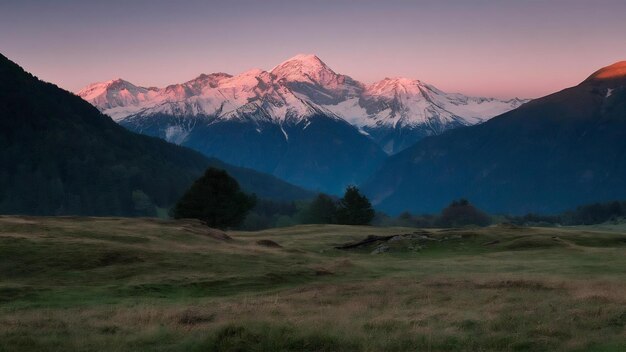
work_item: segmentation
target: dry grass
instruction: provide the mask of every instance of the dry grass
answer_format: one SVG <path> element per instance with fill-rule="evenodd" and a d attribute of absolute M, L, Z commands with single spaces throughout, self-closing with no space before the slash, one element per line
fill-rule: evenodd
<path fill-rule="evenodd" d="M 282 351 L 409 351 L 621 351 L 626 350 L 626 237 L 620 230 L 585 228 L 518 229 L 497 227 L 473 230 L 429 230 L 432 236 L 442 241 L 431 241 L 419 252 L 407 251 L 405 241 L 396 242 L 389 253 L 371 256 L 369 248 L 352 251 L 333 250 L 333 246 L 370 235 L 411 233 L 414 229 L 379 229 L 366 227 L 304 226 L 253 233 L 231 232 L 232 241 L 215 240 L 195 222 L 173 222 L 145 219 L 22 218 L 0 217 L 0 243 L 4 249 L 0 264 L 0 351 L 106 350 L 113 351 Z M 282 248 L 266 248 L 255 243 L 262 239 L 276 241 Z"/>

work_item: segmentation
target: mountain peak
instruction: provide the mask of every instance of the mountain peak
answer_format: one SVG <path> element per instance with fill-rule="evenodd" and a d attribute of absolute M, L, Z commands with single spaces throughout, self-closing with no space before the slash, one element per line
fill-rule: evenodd
<path fill-rule="evenodd" d="M 118 77 L 118 78 L 107 81 L 107 83 L 111 84 L 116 83 L 124 83 L 124 82 L 128 83 L 129 82 L 123 79 Z"/>
<path fill-rule="evenodd" d="M 331 69 L 318 57 L 313 54 L 299 54 L 283 62 L 271 70 L 271 73 L 279 79 L 284 79 L 289 81 L 315 83 L 324 85 L 323 84 L 332 79 L 336 79 L 338 75 Z"/>
<path fill-rule="evenodd" d="M 316 102 L 327 104 L 335 104 L 349 97 L 357 97 L 363 90 L 363 85 L 347 76 L 336 73 L 314 54 L 299 54 L 274 67 L 270 72 L 277 82 L 285 85 L 296 93 L 302 94 L 311 97 L 315 97 Z"/>
<path fill-rule="evenodd" d="M 387 83 L 385 84 L 390 84 L 406 86 L 417 85 L 421 84 L 421 81 L 414 79 L 403 77 L 396 77 L 388 78 L 390 77 L 386 77 L 381 81 Z"/>
<path fill-rule="evenodd" d="M 134 87 L 133 84 L 121 78 L 116 78 L 108 81 L 98 82 L 90 84 L 78 92 L 78 95 L 82 95 L 89 91 L 91 92 L 95 91 L 114 90 L 120 90 L 129 87 Z"/>
<path fill-rule="evenodd" d="M 159 92 L 157 88 L 144 88 L 133 84 L 120 78 L 92 84 L 77 92 L 80 97 L 97 106 L 100 110 L 104 110 L 119 107 L 125 107 L 131 105 L 137 105 L 142 102 L 148 100 Z M 116 118 L 113 113 L 109 113 L 110 117 Z"/>
<path fill-rule="evenodd" d="M 367 89 L 367 95 L 384 96 L 393 96 L 399 94 L 420 95 L 420 86 L 423 84 L 418 80 L 400 77 L 389 78 L 387 77 L 382 80 L 371 84 Z"/>
<path fill-rule="evenodd" d="M 286 60 L 277 66 L 278 67 L 288 63 L 299 63 L 303 65 L 312 66 L 327 66 L 317 55 L 313 54 L 308 54 L 300 53 L 287 60 Z"/>
<path fill-rule="evenodd" d="M 89 85 L 77 92 L 77 95 L 81 96 L 84 99 L 89 101 L 98 96 L 106 93 L 109 89 L 114 90 L 120 90 L 121 87 L 128 85 L 130 85 L 130 83 L 120 78 L 115 79 L 106 81 L 93 83 Z"/>
<path fill-rule="evenodd" d="M 288 61 L 298 60 L 299 61 L 321 61 L 318 56 L 314 54 L 300 53 L 287 60 Z"/>
<path fill-rule="evenodd" d="M 116 78 L 118 79 L 111 80 L 106 82 L 105 85 L 111 89 L 127 89 L 132 87 L 136 87 L 135 85 L 121 78 Z"/>
<path fill-rule="evenodd" d="M 626 78 L 626 61 L 620 61 L 611 65 L 604 67 L 600 69 L 595 72 L 585 80 L 585 82 L 590 81 L 599 81 L 612 80 L 617 79 Z"/>
<path fill-rule="evenodd" d="M 268 72 L 258 68 L 254 68 L 243 72 L 235 76 L 230 77 L 224 79 L 220 81 L 220 87 L 225 88 L 232 88 L 253 87 L 258 85 L 260 80 L 265 82 L 269 82 L 271 78 L 270 74 Z"/>
<path fill-rule="evenodd" d="M 201 92 L 203 88 L 207 87 L 214 88 L 218 86 L 219 82 L 228 78 L 232 78 L 232 75 L 226 73 L 220 72 L 216 72 L 218 73 L 204 74 L 204 73 L 195 78 L 191 80 L 186 82 L 185 85 L 191 86 L 195 89 L 197 93 Z"/>

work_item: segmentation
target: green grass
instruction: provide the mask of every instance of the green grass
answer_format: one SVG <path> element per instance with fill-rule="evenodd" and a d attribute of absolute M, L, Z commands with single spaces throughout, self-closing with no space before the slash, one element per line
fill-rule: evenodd
<path fill-rule="evenodd" d="M 253 232 L 231 232 L 232 242 L 213 239 L 198 222 L 148 219 L 0 217 L 0 351 L 410 351 L 626 351 L 626 236 L 621 226 L 557 228 L 521 228 L 498 226 L 488 228 L 428 230 L 432 240 L 406 238 L 386 243 L 390 251 L 373 256 L 374 245 L 347 251 L 333 247 L 371 235 L 408 234 L 417 229 L 321 225 L 312 225 Z M 258 246 L 259 239 L 275 240 L 282 248 Z"/>

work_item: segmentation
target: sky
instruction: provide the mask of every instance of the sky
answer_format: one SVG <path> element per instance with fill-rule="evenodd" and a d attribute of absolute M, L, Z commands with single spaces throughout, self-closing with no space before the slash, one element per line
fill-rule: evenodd
<path fill-rule="evenodd" d="M 122 78 L 138 85 L 160 87 L 193 79 L 202 73 L 223 72 L 235 74 L 254 68 L 268 69 L 299 53 L 314 53 L 336 71 L 368 84 L 387 77 L 405 77 L 422 80 L 446 91 L 478 96 L 535 98 L 577 84 L 598 68 L 626 59 L 626 0 L 479 1 L 333 0 L 255 0 L 202 1 L 124 0 L 95 1 L 85 0 L 0 0 L 0 52 L 38 77 L 71 91 L 77 91 L 89 83 Z"/>

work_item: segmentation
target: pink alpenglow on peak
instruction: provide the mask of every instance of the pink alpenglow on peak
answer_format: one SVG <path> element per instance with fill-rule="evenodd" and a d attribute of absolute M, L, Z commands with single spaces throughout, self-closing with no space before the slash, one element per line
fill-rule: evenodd
<path fill-rule="evenodd" d="M 604 67 L 597 71 L 592 74 L 586 81 L 595 80 L 608 80 L 626 78 L 626 61 L 620 61 L 611 65 Z"/>
<path fill-rule="evenodd" d="M 78 95 L 100 108 L 101 110 L 118 107 L 138 105 L 154 98 L 157 94 L 158 89 L 154 88 L 149 88 L 139 87 L 118 77 L 118 79 L 93 84 L 89 85 L 80 91 Z"/>
<path fill-rule="evenodd" d="M 282 81 L 295 91 L 306 95 L 315 94 L 322 100 L 325 94 L 328 102 L 333 102 L 350 97 L 358 96 L 363 90 L 364 85 L 354 80 L 349 76 L 338 74 L 328 66 L 318 57 L 312 54 L 299 54 L 283 62 L 272 69 L 271 73 L 275 76 L 277 80 Z"/>
<path fill-rule="evenodd" d="M 374 83 L 367 87 L 366 91 L 364 93 L 365 96 L 379 96 L 394 97 L 400 95 L 418 95 L 423 94 L 419 87 L 423 84 L 418 80 L 416 80 L 400 77 L 394 78 L 386 78 L 380 81 Z"/>
<path fill-rule="evenodd" d="M 294 82 L 309 82 L 321 84 L 327 84 L 333 81 L 338 75 L 314 54 L 299 54 L 278 65 L 271 70 L 272 74 L 279 79 L 283 79 Z"/>
<path fill-rule="evenodd" d="M 169 115 L 183 117 L 205 117 L 213 119 L 241 119 L 254 114 L 281 124 L 285 121 L 304 120 L 316 114 L 345 120 L 364 134 L 373 135 L 378 130 L 407 129 L 421 131 L 415 135 L 423 136 L 438 134 L 450 128 L 475 124 L 515 108 L 527 101 L 518 99 L 507 100 L 471 97 L 460 94 L 446 93 L 419 80 L 400 77 L 384 79 L 369 85 L 357 81 L 348 76 L 337 73 L 314 54 L 299 54 L 281 63 L 268 72 L 261 69 L 252 69 L 234 76 L 224 73 L 203 74 L 188 82 L 172 85 L 162 89 L 141 87 L 122 80 L 117 80 L 89 85 L 78 94 L 118 122 L 136 116 Z M 384 149 L 391 154 L 398 151 L 406 145 L 388 144 Z"/>

